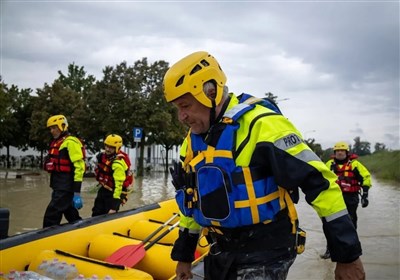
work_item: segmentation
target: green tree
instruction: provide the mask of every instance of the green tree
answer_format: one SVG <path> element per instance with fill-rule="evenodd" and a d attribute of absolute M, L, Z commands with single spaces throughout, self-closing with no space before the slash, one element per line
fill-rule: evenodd
<path fill-rule="evenodd" d="M 29 147 L 30 141 L 29 142 L 30 116 L 32 112 L 31 99 L 30 92 L 31 94 L 31 89 L 20 89 L 15 85 L 11 85 L 10 89 L 0 78 L 0 123 L 2 128 L 0 131 L 0 147 L 5 147 L 7 151 L 6 159 L 7 167 L 10 167 L 10 145 L 20 149 L 25 150 Z"/>
<path fill-rule="evenodd" d="M 52 115 L 62 114 L 67 118 L 69 126 L 68 130 L 79 137 L 83 138 L 88 127 L 85 117 L 86 115 L 86 98 L 90 91 L 95 80 L 92 75 L 87 75 L 83 68 L 71 63 L 68 67 L 68 72 L 65 76 L 61 71 L 58 71 L 59 77 L 55 79 L 51 85 L 45 84 L 42 89 L 37 89 L 36 95 L 33 99 L 33 112 L 31 117 L 32 125 L 30 132 L 30 136 L 34 147 L 41 152 L 42 156 L 44 151 L 48 148 L 48 144 L 51 139 L 50 135 L 46 126 L 47 119 Z"/>
<path fill-rule="evenodd" d="M 305 142 L 315 154 L 321 158 L 323 155 L 324 154 L 323 151 L 321 144 L 317 143 L 316 143 L 314 138 L 304 139 Z"/>
<path fill-rule="evenodd" d="M 80 94 L 62 84 L 59 80 L 55 80 L 53 84 L 50 86 L 46 84 L 43 89 L 37 89 L 37 96 L 34 100 L 33 104 L 32 125 L 30 132 L 31 139 L 35 141 L 38 150 L 43 151 L 51 138 L 46 126 L 47 120 L 50 116 L 61 114 L 67 118 L 68 122 L 68 130 L 74 134 L 80 136 L 82 131 L 87 129 L 79 126 L 79 114 L 83 113 L 84 104 Z"/>
<path fill-rule="evenodd" d="M 106 135 L 113 133 L 120 135 L 123 139 L 125 147 L 133 147 L 132 142 L 132 137 L 131 132 L 138 112 L 143 111 L 144 104 L 142 104 L 139 93 L 140 87 L 133 68 L 128 66 L 125 61 L 114 67 L 108 66 L 103 69 L 103 78 L 94 85 L 87 98 L 86 107 L 86 123 L 91 125 L 87 128 L 86 137 L 92 141 L 91 150 L 97 151 L 103 148 L 103 141 Z"/>
<path fill-rule="evenodd" d="M 187 132 L 187 127 L 180 123 L 177 117 L 177 111 L 175 107 L 165 101 L 161 87 L 152 93 L 149 99 L 149 108 L 153 108 L 153 109 L 148 120 L 148 125 L 150 133 L 148 133 L 147 144 L 159 144 L 166 150 L 166 159 L 165 172 L 168 172 L 168 166 L 169 160 L 168 155 L 170 150 L 175 146 L 179 146 L 182 142 Z"/>
<path fill-rule="evenodd" d="M 377 142 L 374 147 L 374 153 L 377 153 L 387 151 L 386 145 L 382 143 Z"/>
<path fill-rule="evenodd" d="M 175 108 L 170 104 L 166 104 L 163 94 L 162 82 L 165 74 L 168 69 L 168 63 L 162 60 L 149 64 L 146 58 L 134 63 L 135 76 L 137 77 L 141 89 L 139 93 L 141 102 L 144 106 L 135 120 L 135 126 L 143 127 L 143 131 L 145 136 L 140 144 L 140 154 L 138 164 L 137 173 L 140 177 L 143 173 L 143 161 L 144 145 L 158 144 L 165 148 L 166 152 L 166 162 L 165 171 L 168 171 L 168 155 L 173 146 L 181 144 L 186 132 L 186 128 L 180 124 L 177 118 L 177 114 Z"/>
<path fill-rule="evenodd" d="M 91 117 L 87 115 L 87 99 L 94 85 L 96 80 L 93 75 L 87 74 L 83 66 L 80 67 L 74 63 L 68 65 L 68 71 L 65 76 L 61 71 L 58 71 L 59 76 L 54 82 L 60 82 L 64 87 L 72 92 L 79 101 L 74 108 L 72 108 L 73 115 L 70 117 L 74 117 L 74 128 L 77 134 L 85 143 L 87 147 L 92 145 L 91 141 L 87 137 L 88 125 L 90 122 Z"/>
<path fill-rule="evenodd" d="M 371 154 L 370 148 L 370 144 L 369 142 L 361 141 L 360 137 L 356 136 L 358 137 L 354 138 L 354 144 L 352 148 L 352 152 L 360 156 L 368 155 Z"/>
<path fill-rule="evenodd" d="M 329 148 L 327 149 L 322 151 L 322 155 L 321 158 L 323 162 L 326 162 L 331 158 L 334 153 L 333 148 Z"/>
<path fill-rule="evenodd" d="M 65 86 L 76 92 L 81 94 L 84 98 L 87 96 L 96 80 L 93 75 L 88 75 L 83 66 L 80 67 L 74 63 L 68 65 L 68 71 L 66 76 L 60 70 L 58 71 L 59 77 L 56 79 L 59 81 Z"/>

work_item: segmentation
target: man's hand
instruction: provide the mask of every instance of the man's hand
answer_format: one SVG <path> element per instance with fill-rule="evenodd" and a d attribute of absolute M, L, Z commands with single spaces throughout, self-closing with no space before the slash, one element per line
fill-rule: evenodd
<path fill-rule="evenodd" d="M 128 201 L 127 196 L 127 194 L 121 194 L 120 199 L 121 197 L 121 205 L 123 206 Z"/>
<path fill-rule="evenodd" d="M 183 262 L 178 262 L 176 269 L 176 279 L 179 280 L 185 280 L 192 279 L 193 277 L 193 275 L 191 271 L 191 263 Z"/>
<path fill-rule="evenodd" d="M 361 203 L 362 208 L 363 208 L 367 207 L 369 203 L 368 198 L 368 193 L 369 187 L 365 186 L 362 186 L 362 190 Z"/>
<path fill-rule="evenodd" d="M 367 207 L 369 203 L 368 196 L 368 192 L 364 192 L 362 195 L 361 199 L 361 203 L 362 207 L 363 208 Z"/>
<path fill-rule="evenodd" d="M 83 207 L 83 201 L 80 195 L 80 193 L 74 193 L 73 202 L 73 206 L 77 209 L 79 210 L 80 209 Z"/>
<path fill-rule="evenodd" d="M 362 262 L 361 261 L 359 257 L 358 259 L 351 263 L 337 263 L 335 271 L 335 280 L 365 280 L 365 273 Z"/>
<path fill-rule="evenodd" d="M 174 168 L 169 168 L 171 176 L 172 176 L 172 183 L 174 186 L 176 190 L 181 189 L 186 185 L 185 178 L 185 173 L 180 162 L 174 162 Z"/>

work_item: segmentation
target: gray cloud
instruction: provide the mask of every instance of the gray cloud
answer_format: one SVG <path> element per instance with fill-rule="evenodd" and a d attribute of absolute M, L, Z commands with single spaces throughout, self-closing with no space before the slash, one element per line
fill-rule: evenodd
<path fill-rule="evenodd" d="M 57 70 L 66 71 L 68 64 L 73 62 L 84 67 L 88 73 L 100 78 L 104 67 L 126 61 L 131 64 L 142 57 L 148 57 L 149 61 L 164 60 L 173 63 L 186 54 L 199 50 L 207 50 L 217 58 L 227 75 L 229 88 L 237 94 L 244 91 L 260 96 L 269 91 L 288 100 L 281 103 L 285 113 L 302 132 L 313 131 L 308 137 L 315 137 L 325 148 L 332 145 L 338 139 L 352 142 L 357 135 L 372 143 L 383 142 L 393 148 L 399 148 L 399 96 L 399 3 L 374 1 L 354 2 L 336 1 L 300 2 L 182 2 L 160 1 L 153 2 L 89 1 L 56 1 L 52 2 L 27 1 L 21 2 L 1 1 L 1 74 L 5 83 L 32 88 L 42 87 L 45 82 L 50 83 L 57 77 Z"/>

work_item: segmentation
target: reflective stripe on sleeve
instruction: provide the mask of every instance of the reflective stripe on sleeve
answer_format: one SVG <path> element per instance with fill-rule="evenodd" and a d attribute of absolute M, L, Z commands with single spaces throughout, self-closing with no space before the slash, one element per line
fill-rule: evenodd
<path fill-rule="evenodd" d="M 188 232 L 191 234 L 200 234 L 201 230 L 202 229 L 196 230 L 192 229 L 188 229 Z M 185 230 L 187 230 L 187 228 L 182 227 L 178 228 L 183 232 Z"/>
<path fill-rule="evenodd" d="M 343 210 L 326 217 L 324 217 L 327 222 L 330 222 L 334 220 L 343 216 L 348 215 L 348 213 L 347 209 L 345 209 Z"/>
<path fill-rule="evenodd" d="M 297 146 L 304 143 L 303 142 L 298 135 L 297 137 L 296 133 L 292 133 L 279 139 L 274 142 L 274 146 L 282 150 L 287 150 Z M 311 161 L 321 161 L 321 159 L 312 151 L 308 149 L 303 149 L 302 151 L 297 154 L 292 154 L 293 156 L 302 161 L 307 163 Z"/>

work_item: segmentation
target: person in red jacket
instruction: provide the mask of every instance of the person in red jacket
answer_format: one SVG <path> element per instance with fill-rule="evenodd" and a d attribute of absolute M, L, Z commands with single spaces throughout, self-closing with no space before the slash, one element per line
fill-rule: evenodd
<path fill-rule="evenodd" d="M 50 117 L 47 122 L 47 127 L 49 128 L 53 138 L 50 144 L 49 152 L 45 159 L 44 168 L 50 175 L 50 186 L 53 190 L 51 200 L 45 212 L 43 223 L 43 227 L 61 224 L 63 214 L 69 223 L 71 223 L 81 219 L 78 210 L 83 207 L 83 202 L 80 195 L 82 182 L 85 169 L 85 161 L 84 163 L 85 152 L 83 144 L 78 138 L 71 135 L 68 131 L 68 123 L 65 115 L 56 115 Z"/>
<path fill-rule="evenodd" d="M 133 182 L 133 176 L 129 169 L 131 164 L 128 155 L 121 150 L 123 144 L 122 137 L 116 134 L 109 134 L 104 141 L 105 151 L 98 154 L 97 157 L 97 166 L 95 169 L 96 179 L 99 183 L 100 187 L 97 194 L 92 211 L 92 216 L 107 214 L 118 212 L 120 205 L 125 203 L 127 198 L 128 188 Z"/>
<path fill-rule="evenodd" d="M 366 167 L 357 160 L 358 156 L 354 153 L 350 153 L 349 145 L 345 142 L 337 142 L 333 148 L 334 153 L 331 159 L 326 162 L 326 166 L 338 176 L 337 182 L 341 189 L 345 203 L 354 226 L 357 230 L 357 223 L 358 219 L 357 214 L 357 209 L 360 202 L 359 194 L 362 193 L 361 198 L 361 205 L 363 208 L 367 207 L 369 203 L 368 196 L 369 190 L 372 186 L 370 173 Z M 321 258 L 326 259 L 330 258 L 330 252 L 328 247 L 323 255 L 321 255 Z"/>

